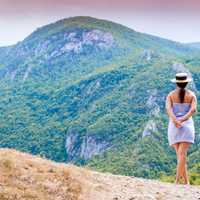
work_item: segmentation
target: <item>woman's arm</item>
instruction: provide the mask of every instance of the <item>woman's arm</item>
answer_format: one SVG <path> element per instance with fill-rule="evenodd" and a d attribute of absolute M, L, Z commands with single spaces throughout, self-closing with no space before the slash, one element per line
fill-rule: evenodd
<path fill-rule="evenodd" d="M 170 93 L 169 93 L 166 98 L 166 107 L 165 105 L 166 109 L 166 110 L 169 116 L 175 124 L 176 127 L 179 128 L 183 125 L 181 124 L 182 122 L 178 120 L 177 119 L 173 112 L 172 107 L 172 101 L 170 95 Z"/>
<path fill-rule="evenodd" d="M 169 93 L 166 98 L 166 105 L 165 105 L 168 116 L 173 120 L 171 121 L 175 121 L 176 120 L 176 116 L 174 114 L 172 110 L 172 103 L 171 98 Z"/>
<path fill-rule="evenodd" d="M 180 119 L 181 122 L 183 122 L 187 120 L 192 116 L 194 112 L 197 112 L 197 99 L 194 93 L 193 95 L 191 105 L 191 107 L 189 111 L 181 118 Z"/>

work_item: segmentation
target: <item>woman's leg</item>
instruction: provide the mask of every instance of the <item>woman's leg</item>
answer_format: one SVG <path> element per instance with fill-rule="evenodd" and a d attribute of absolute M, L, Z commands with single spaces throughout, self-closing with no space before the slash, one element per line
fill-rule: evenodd
<path fill-rule="evenodd" d="M 180 166 L 180 172 L 183 177 L 184 181 L 184 184 L 189 184 L 189 179 L 187 169 L 187 152 L 189 148 L 190 144 L 191 143 L 185 142 L 181 142 L 178 149 L 179 160 Z"/>
<path fill-rule="evenodd" d="M 177 185 L 180 181 L 181 176 L 179 168 L 180 168 L 179 165 L 179 157 L 177 156 L 179 156 L 178 152 L 179 148 L 179 143 L 174 144 L 172 145 L 174 148 L 176 152 L 177 160 L 176 174 L 176 178 L 175 183 L 177 183 Z"/>

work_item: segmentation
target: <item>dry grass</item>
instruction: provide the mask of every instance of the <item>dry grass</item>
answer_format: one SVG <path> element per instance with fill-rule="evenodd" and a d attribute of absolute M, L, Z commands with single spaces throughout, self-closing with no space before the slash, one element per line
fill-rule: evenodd
<path fill-rule="evenodd" d="M 19 152 L 13 149 L 1 149 L 0 152 L 0 200 L 78 200 L 81 192 L 81 185 L 78 180 L 70 176 L 73 166 L 70 166 L 62 164 L 58 164 L 51 161 L 42 159 L 42 158 Z"/>
<path fill-rule="evenodd" d="M 115 175 L 108 173 L 102 173 L 89 170 L 86 168 L 76 166 L 62 163 L 58 163 L 25 153 L 22 153 L 12 149 L 0 149 L 0 200 L 134 200 L 177 200 L 181 199 L 186 200 L 195 200 L 200 199 L 200 186 L 192 186 L 178 185 L 171 183 L 166 183 L 154 180 L 149 180 L 140 178 Z"/>

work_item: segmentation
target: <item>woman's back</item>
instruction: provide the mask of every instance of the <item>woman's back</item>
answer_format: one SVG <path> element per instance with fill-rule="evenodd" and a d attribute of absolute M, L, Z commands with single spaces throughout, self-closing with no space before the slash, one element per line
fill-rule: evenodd
<path fill-rule="evenodd" d="M 179 90 L 177 89 L 174 90 L 169 93 L 170 94 L 170 98 L 173 104 L 174 103 L 181 103 L 179 97 Z M 189 103 L 189 104 L 191 103 L 194 96 L 194 94 L 191 90 L 185 89 L 185 94 L 183 103 Z"/>

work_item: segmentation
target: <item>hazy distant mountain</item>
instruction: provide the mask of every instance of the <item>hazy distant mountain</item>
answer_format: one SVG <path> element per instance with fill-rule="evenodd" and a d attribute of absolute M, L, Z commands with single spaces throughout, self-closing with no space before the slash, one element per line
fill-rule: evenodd
<path fill-rule="evenodd" d="M 200 42 L 195 42 L 197 43 L 188 43 L 187 45 L 193 48 L 195 48 L 200 49 Z"/>
<path fill-rule="evenodd" d="M 0 75 L 1 79 L 0 92 L 1 96 L 0 101 L 1 116 L 0 121 L 0 146 L 14 148 L 34 154 L 38 154 L 57 161 L 68 161 L 86 165 L 102 171 L 109 171 L 122 174 L 157 178 L 162 171 L 171 174 L 176 165 L 175 154 L 173 150 L 169 148 L 167 141 L 167 117 L 164 106 L 166 94 L 175 86 L 168 80 L 173 77 L 175 72 L 185 71 L 192 75 L 194 80 L 188 87 L 195 91 L 199 98 L 200 79 L 199 60 L 199 50 L 180 43 L 137 32 L 119 24 L 90 17 L 73 17 L 39 28 L 21 42 L 13 46 L 0 48 Z M 199 142 L 192 146 L 190 157 L 190 168 L 195 162 L 200 162 L 199 152 Z M 200 141 L 199 126 L 196 127 L 197 141 Z M 199 124 L 199 117 L 195 116 L 196 124 Z"/>

